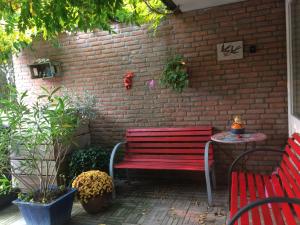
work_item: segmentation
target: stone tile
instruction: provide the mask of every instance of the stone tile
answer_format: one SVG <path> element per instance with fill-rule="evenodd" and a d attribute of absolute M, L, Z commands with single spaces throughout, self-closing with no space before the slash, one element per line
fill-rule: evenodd
<path fill-rule="evenodd" d="M 163 183 L 153 181 L 147 182 L 135 182 L 129 186 L 124 183 L 118 186 L 117 194 L 117 198 L 109 209 L 96 215 L 90 215 L 85 212 L 79 203 L 74 203 L 72 214 L 72 218 L 68 225 L 98 225 L 102 224 L 109 225 L 199 225 L 203 224 L 208 225 L 221 225 L 225 224 L 227 212 L 227 192 L 225 188 L 214 192 L 215 200 L 215 206 L 208 207 L 205 189 L 199 185 Z M 0 225 L 26 225 L 20 214 L 14 205 L 0 211 Z"/>

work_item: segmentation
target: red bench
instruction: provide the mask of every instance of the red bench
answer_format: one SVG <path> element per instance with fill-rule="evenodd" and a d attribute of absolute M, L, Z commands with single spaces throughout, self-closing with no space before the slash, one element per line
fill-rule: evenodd
<path fill-rule="evenodd" d="M 228 222 L 228 225 L 237 225 L 239 220 L 239 224 L 244 225 L 252 224 L 263 225 L 263 224 L 270 225 L 281 225 L 285 224 L 292 225 L 300 224 L 300 168 L 300 137 L 298 134 L 294 134 L 291 139 L 289 138 L 285 150 L 266 150 L 268 151 L 277 152 L 284 155 L 283 156 L 280 164 L 272 174 L 267 175 L 236 171 L 232 172 L 241 159 L 255 152 L 264 150 L 251 150 L 240 155 L 233 163 L 230 170 L 231 177 L 230 210 L 230 215 L 231 221 Z"/>
<path fill-rule="evenodd" d="M 214 170 L 214 163 L 213 150 L 212 146 L 206 143 L 209 141 L 212 134 L 212 126 L 197 126 L 199 127 L 181 128 L 157 128 L 129 129 L 126 133 L 126 141 L 117 144 L 112 152 L 110 162 L 110 175 L 113 179 L 113 169 L 132 169 L 155 170 L 160 170 L 197 171 L 201 172 L 205 171 L 209 203 L 211 203 L 211 192 L 210 175 L 213 179 L 213 185 L 215 185 Z M 123 161 L 114 165 L 114 158 L 117 151 L 123 143 L 125 146 L 125 156 Z"/>

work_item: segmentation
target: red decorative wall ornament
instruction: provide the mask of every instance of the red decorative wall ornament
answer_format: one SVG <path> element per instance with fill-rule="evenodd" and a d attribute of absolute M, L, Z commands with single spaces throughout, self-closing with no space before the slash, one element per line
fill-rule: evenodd
<path fill-rule="evenodd" d="M 125 74 L 124 81 L 124 85 L 127 90 L 131 89 L 132 85 L 132 79 L 134 75 L 134 73 L 132 72 L 128 72 Z"/>

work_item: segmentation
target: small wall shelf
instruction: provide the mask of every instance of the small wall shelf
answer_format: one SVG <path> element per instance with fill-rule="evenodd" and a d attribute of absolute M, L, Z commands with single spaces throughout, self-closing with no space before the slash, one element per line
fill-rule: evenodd
<path fill-rule="evenodd" d="M 61 64 L 62 63 L 48 60 L 44 60 L 42 61 L 37 61 L 32 64 L 28 65 L 30 69 L 31 74 L 31 78 L 34 79 L 40 78 L 45 79 L 53 78 L 53 77 L 62 75 Z"/>

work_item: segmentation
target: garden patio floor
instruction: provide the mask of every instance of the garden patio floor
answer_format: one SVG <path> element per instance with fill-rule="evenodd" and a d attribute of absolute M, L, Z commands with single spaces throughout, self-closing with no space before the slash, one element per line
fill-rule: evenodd
<path fill-rule="evenodd" d="M 176 184 L 153 181 L 147 182 L 141 182 L 135 182 L 129 186 L 123 183 L 119 186 L 117 198 L 110 208 L 104 212 L 94 215 L 90 215 L 85 212 L 79 203 L 74 203 L 72 214 L 72 218 L 68 225 L 149 225 L 194 225 L 198 224 L 215 225 L 221 225 L 225 224 L 227 209 L 227 193 L 226 188 L 217 189 L 214 193 L 214 207 L 207 207 L 207 198 L 204 184 L 200 185 L 188 183 Z M 0 225 L 26 225 L 18 211 L 17 207 L 13 205 L 0 211 Z"/>

